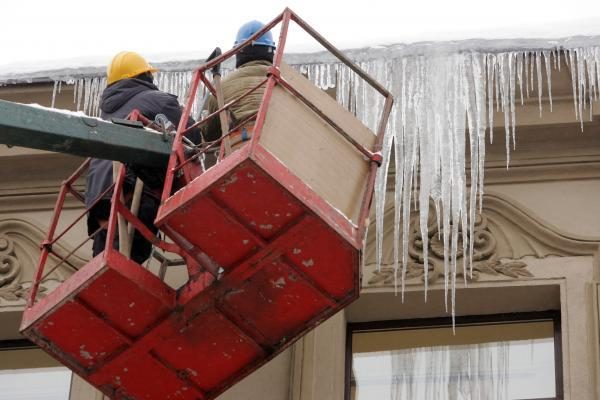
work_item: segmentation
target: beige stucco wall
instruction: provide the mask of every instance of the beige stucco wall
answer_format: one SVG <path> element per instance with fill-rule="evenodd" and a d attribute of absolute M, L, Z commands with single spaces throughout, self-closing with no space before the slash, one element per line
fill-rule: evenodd
<path fill-rule="evenodd" d="M 538 257 L 528 255 L 521 258 L 534 277 L 516 279 L 504 276 L 484 276 L 465 287 L 460 283 L 457 295 L 457 315 L 467 315 L 559 309 L 562 316 L 563 369 L 566 399 L 589 400 L 600 398 L 600 386 L 597 378 L 600 362 L 599 312 L 600 308 L 600 255 L 593 256 L 589 243 L 600 239 L 600 138 L 597 121 L 587 124 L 583 135 L 570 116 L 565 121 L 556 118 L 556 124 L 545 126 L 536 119 L 530 118 L 531 127 L 517 129 L 518 146 L 513 155 L 510 169 L 506 170 L 502 134 L 499 130 L 493 145 L 489 146 L 486 168 L 486 193 L 500 196 L 532 219 L 516 221 L 518 231 L 513 225 L 506 242 L 540 241 L 539 231 L 558 248 L 552 255 L 542 246 Z M 423 286 L 419 281 L 408 284 L 404 304 L 391 284 L 368 284 L 373 268 L 365 270 L 361 299 L 298 341 L 295 345 L 222 395 L 220 400 L 267 399 L 315 400 L 343 398 L 344 387 L 345 334 L 347 322 L 433 317 L 448 315 L 443 306 L 443 291 L 440 282 L 431 286 L 427 304 L 423 300 Z M 15 219 L 37 228 L 42 232 L 47 229 L 59 183 L 82 160 L 41 152 L 0 146 L 0 222 Z M 14 89 L 0 88 L 0 98 L 49 104 L 51 85 Z M 15 338 L 22 302 L 0 302 L 0 339 Z M 78 378 L 73 382 L 72 399 L 101 399 L 100 395 Z M 85 235 L 85 223 L 65 237 L 66 245 L 72 247 Z M 72 105 L 72 94 L 66 86 L 57 104 L 66 109 Z M 41 237 L 31 229 L 28 238 L 33 244 L 26 248 L 33 254 Z M 174 287 L 186 277 L 180 270 L 168 278 Z M 81 210 L 77 204 L 71 203 L 66 215 L 73 217 Z M 84 258 L 89 256 L 89 245 L 76 254 Z M 531 234 L 534 220 L 544 228 Z M 537 107 L 531 107 L 530 113 L 537 113 Z M 31 270 L 31 263 L 22 267 Z"/>
<path fill-rule="evenodd" d="M 598 335 L 594 313 L 592 285 L 594 278 L 593 259 L 590 255 L 577 257 L 551 257 L 540 259 L 529 257 L 525 259 L 536 278 L 517 281 L 490 281 L 473 283 L 457 293 L 457 314 L 462 315 L 554 309 L 561 308 L 562 317 L 565 399 L 594 399 L 596 387 L 594 368 L 598 358 L 593 351 Z M 300 400 L 330 398 L 341 398 L 343 391 L 343 376 L 345 336 L 345 317 L 349 322 L 443 316 L 447 315 L 443 305 L 442 289 L 439 285 L 430 288 L 429 301 L 425 305 L 421 287 L 409 287 L 405 302 L 395 295 L 393 287 L 379 288 L 364 287 L 362 297 L 346 311 L 309 334 L 291 349 L 282 354 L 222 395 L 219 399 L 280 399 L 289 398 Z M 540 220 L 549 222 L 559 230 L 581 236 L 598 236 L 598 225 L 595 221 L 598 206 L 592 199 L 600 195 L 600 182 L 596 180 L 568 182 L 547 182 L 531 184 L 490 185 L 487 191 L 501 193 L 532 210 Z M 44 229 L 49 223 L 52 201 L 37 206 L 26 214 L 13 210 L 0 210 L 0 220 L 13 217 L 24 218 Z M 72 398 L 88 399 L 91 392 L 78 389 L 73 393 L 81 393 Z M 531 286 L 541 287 L 536 296 L 531 295 Z M 78 210 L 73 209 L 68 212 L 74 216 Z"/>
<path fill-rule="evenodd" d="M 579 236 L 600 237 L 600 179 L 588 179 L 584 180 L 540 182 L 508 184 L 486 184 L 486 192 L 490 192 L 503 194 L 526 207 L 546 222 L 567 233 Z"/>
<path fill-rule="evenodd" d="M 460 284 L 456 299 L 457 315 L 468 315 L 539 311 L 557 309 L 561 311 L 563 359 L 563 371 L 565 399 L 595 399 L 596 382 L 595 369 L 596 359 L 592 350 L 598 337 L 595 315 L 593 309 L 593 295 L 592 288 L 594 275 L 593 256 L 583 257 L 554 257 L 543 259 L 529 257 L 524 259 L 535 278 L 518 281 L 507 280 L 502 278 L 492 278 L 477 282 L 470 283 L 467 288 Z M 422 289 L 418 287 L 409 287 L 403 304 L 400 296 L 394 295 L 394 287 L 365 287 L 361 298 L 347 309 L 348 321 L 355 322 L 447 316 L 444 306 L 442 284 L 438 284 L 430 288 L 428 303 L 424 302 Z"/>
<path fill-rule="evenodd" d="M 291 349 L 282 353 L 218 397 L 217 400 L 254 400 L 258 399 L 271 400 L 280 400 L 289 398 L 290 367 L 291 365 Z M 74 377 L 71 392 L 70 400 L 104 400 L 103 396 L 92 387 L 80 378 Z"/>

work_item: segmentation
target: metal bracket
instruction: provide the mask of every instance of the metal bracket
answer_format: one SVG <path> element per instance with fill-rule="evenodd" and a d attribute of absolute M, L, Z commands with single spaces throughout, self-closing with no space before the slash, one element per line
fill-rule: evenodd
<path fill-rule="evenodd" d="M 379 167 L 382 165 L 383 159 L 381 152 L 375 152 L 374 154 L 373 152 L 370 158 L 370 161 L 377 164 L 378 168 Z"/>
<path fill-rule="evenodd" d="M 53 243 L 51 241 L 45 240 L 41 243 L 40 247 L 41 249 L 45 249 L 49 252 L 52 253 L 52 247 Z"/>
<path fill-rule="evenodd" d="M 276 78 L 278 81 L 281 77 L 281 72 L 279 68 L 275 66 L 272 66 L 268 68 L 267 72 L 267 76 L 272 76 Z"/>

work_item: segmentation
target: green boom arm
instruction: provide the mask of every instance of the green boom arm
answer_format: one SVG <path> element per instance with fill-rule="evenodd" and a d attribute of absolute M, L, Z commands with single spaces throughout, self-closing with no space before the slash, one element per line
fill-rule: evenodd
<path fill-rule="evenodd" d="M 163 136 L 155 132 L 106 122 L 93 118 L 54 111 L 0 100 L 0 143 L 13 146 L 18 146 L 63 153 L 86 157 L 92 157 L 151 166 L 166 165 L 171 150 L 172 139 L 165 141 Z"/>

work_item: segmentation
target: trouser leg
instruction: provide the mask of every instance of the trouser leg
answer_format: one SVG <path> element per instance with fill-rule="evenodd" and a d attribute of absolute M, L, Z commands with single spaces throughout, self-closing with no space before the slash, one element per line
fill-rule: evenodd
<path fill-rule="evenodd" d="M 155 235 L 158 230 L 153 223 L 157 215 L 159 204 L 157 200 L 149 196 L 144 195 L 141 200 L 138 215 L 139 220 Z M 141 264 L 149 258 L 152 247 L 152 243 L 146 240 L 136 229 L 132 241 L 130 258 L 137 263 Z M 100 227 L 100 221 L 109 219 L 110 209 L 110 203 L 102 201 L 90 212 L 88 219 L 88 231 L 90 235 Z M 107 233 L 107 229 L 102 229 L 96 233 L 93 239 L 93 256 L 100 254 L 105 248 Z M 118 249 L 118 233 L 116 233 L 113 248 Z"/>
<path fill-rule="evenodd" d="M 94 237 L 93 240 L 93 255 L 94 257 L 101 253 L 101 252 L 105 250 L 105 246 L 107 234 L 107 230 L 105 229 L 101 229 L 103 230 L 98 231 Z"/>
<path fill-rule="evenodd" d="M 158 230 L 153 223 L 157 214 L 159 202 L 147 196 L 143 196 L 138 213 L 138 217 L 143 224 L 153 233 L 156 234 Z M 147 260 L 151 253 L 152 247 L 152 243 L 147 240 L 136 230 L 133 237 L 132 246 L 131 259 L 140 264 Z"/>

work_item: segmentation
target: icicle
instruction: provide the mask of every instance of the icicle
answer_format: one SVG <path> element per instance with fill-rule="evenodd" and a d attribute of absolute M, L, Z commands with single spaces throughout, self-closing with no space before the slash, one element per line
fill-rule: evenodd
<path fill-rule="evenodd" d="M 376 219 L 376 260 L 378 271 L 381 266 L 383 239 L 383 218 L 385 210 L 387 181 L 391 150 L 393 142 L 393 134 L 387 134 L 384 140 L 382 150 L 383 162 L 378 171 L 375 184 L 375 197 Z"/>
<path fill-rule="evenodd" d="M 522 106 L 536 89 L 541 116 L 543 85 L 547 86 L 550 109 L 552 113 L 552 68 L 560 70 L 563 56 L 571 74 L 575 115 L 583 126 L 583 110 L 594 105 L 600 96 L 600 48 L 546 48 L 497 52 L 478 51 L 406 53 L 388 58 L 381 57 L 358 62 L 359 66 L 394 93 L 395 101 L 383 146 L 384 163 L 378 172 L 374 198 L 375 218 L 369 233 L 375 234 L 375 259 L 378 269 L 383 261 L 383 240 L 386 208 L 394 207 L 393 228 L 393 263 L 396 288 L 400 288 L 404 299 L 407 269 L 411 263 L 423 263 L 424 297 L 426 301 L 429 278 L 429 265 L 432 260 L 429 249 L 435 239 L 443 250 L 445 303 L 447 310 L 454 315 L 456 308 L 456 274 L 461 261 L 463 270 L 472 271 L 477 211 L 481 212 L 484 186 L 486 132 L 489 127 L 490 144 L 493 140 L 495 112 L 502 112 L 505 134 L 507 167 L 510 161 L 511 144 L 516 145 L 516 103 L 518 95 Z M 382 98 L 351 70 L 340 64 L 327 61 L 294 66 L 318 86 L 326 89 L 336 86 L 337 100 L 367 126 L 374 129 L 380 116 Z M 98 116 L 101 93 L 106 85 L 105 79 L 97 76 L 69 80 L 73 87 L 73 101 L 77 109 Z M 162 90 L 175 94 L 182 104 L 186 101 L 192 75 L 191 71 L 162 71 L 156 75 L 157 86 Z M 392 147 L 394 148 L 395 184 L 394 193 L 387 193 L 387 181 Z M 54 106 L 65 80 L 57 78 L 54 83 L 52 102 Z M 203 86 L 192 106 L 192 116 L 200 114 Z M 411 247 L 420 238 L 423 247 L 421 259 L 415 259 Z M 470 172 L 470 187 L 466 186 L 466 172 Z M 469 165 L 465 166 L 467 153 L 471 156 Z M 437 225 L 437 237 L 432 235 Z M 498 127 L 502 128 L 502 121 L 497 121 Z"/>
<path fill-rule="evenodd" d="M 460 219 L 460 229 L 463 234 L 462 241 L 462 248 L 463 274 L 464 284 L 467 285 L 467 259 L 469 262 L 469 271 L 471 268 L 472 262 L 472 258 L 469 254 L 468 249 L 471 242 L 467 238 L 471 231 L 468 220 L 474 212 L 476 203 L 475 199 L 478 187 L 479 154 L 478 139 L 479 131 L 481 123 L 478 107 L 477 86 L 482 82 L 478 60 L 475 55 L 471 54 L 471 56 L 466 60 L 467 66 L 465 73 L 464 86 L 464 105 L 466 110 L 468 131 L 469 137 L 471 182 L 468 209 L 461 212 Z M 462 168 L 465 168 L 464 156 L 460 156 L 460 148 L 458 156 L 459 156 L 462 162 Z M 460 170 L 461 166 L 459 163 L 458 167 Z"/>
<path fill-rule="evenodd" d="M 495 86 L 494 79 L 494 74 L 496 62 L 495 59 L 495 55 L 486 55 L 486 59 L 487 79 L 486 83 L 487 89 L 488 106 L 489 120 L 488 118 L 489 123 L 488 123 L 490 130 L 490 143 L 493 143 L 494 113 L 493 100 L 494 102 L 494 92 Z"/>
<path fill-rule="evenodd" d="M 404 170 L 406 163 L 404 156 L 405 152 L 404 139 L 404 127 L 403 122 L 397 124 L 398 113 L 401 121 L 406 121 L 406 104 L 407 100 L 406 91 L 407 62 L 406 58 L 401 58 L 400 69 L 401 76 L 399 88 L 396 88 L 396 92 L 400 91 L 400 104 L 399 102 L 400 112 L 397 107 L 394 115 L 392 115 L 391 122 L 392 131 L 395 136 L 394 142 L 395 144 L 395 182 L 394 205 L 394 246 L 393 250 L 394 262 L 394 276 L 395 288 L 397 291 L 398 283 L 397 276 L 398 278 L 399 245 L 401 237 L 400 234 L 401 216 L 405 175 Z M 424 297 L 427 302 L 428 272 L 427 263 L 425 265 L 425 292 Z M 404 275 L 404 255 L 403 257 L 402 271 Z M 402 238 L 407 233 L 403 232 Z M 402 300 L 405 299 L 402 292 Z"/>
<path fill-rule="evenodd" d="M 535 54 L 536 64 L 535 63 L 536 69 L 536 75 L 538 94 L 538 100 L 539 110 L 540 120 L 542 117 L 542 89 L 543 85 L 542 80 L 542 71 L 541 56 L 540 52 L 536 52 Z"/>
<path fill-rule="evenodd" d="M 506 167 L 508 168 L 510 161 L 510 138 L 511 140 L 510 107 L 509 101 L 510 97 L 510 78 L 507 73 L 506 69 L 510 61 L 510 57 L 506 52 L 498 55 L 500 89 L 500 95 L 502 106 L 502 110 L 504 114 L 505 139 L 506 157 Z"/>
<path fill-rule="evenodd" d="M 92 85 L 91 86 L 92 80 L 88 78 L 85 78 L 84 81 L 85 82 L 84 86 L 84 90 L 83 94 L 84 98 L 83 103 L 83 112 L 86 113 L 88 109 L 91 97 Z"/>
<path fill-rule="evenodd" d="M 588 98 L 590 114 L 590 121 L 593 117 L 593 103 L 597 96 L 596 92 L 597 88 L 597 83 L 595 73 L 595 66 L 592 61 L 594 58 L 592 49 L 584 49 L 585 53 L 586 65 L 587 68 L 586 71 L 588 79 L 589 90 L 588 91 Z"/>
<path fill-rule="evenodd" d="M 83 79 L 79 79 L 79 82 L 77 96 L 77 105 L 76 110 L 79 111 L 81 110 L 81 103 L 83 96 L 84 92 L 85 80 Z"/>
<path fill-rule="evenodd" d="M 55 103 L 56 95 L 58 90 L 58 86 L 60 81 L 55 80 L 54 83 L 52 97 L 51 104 L 51 108 L 53 108 L 55 107 Z"/>
<path fill-rule="evenodd" d="M 473 72 L 474 96 L 470 96 L 470 100 L 475 104 L 469 106 L 469 109 L 475 109 L 475 132 L 471 131 L 471 125 L 469 128 L 471 144 L 471 193 L 469 203 L 469 210 L 468 231 L 463 223 L 463 233 L 467 230 L 469 239 L 469 245 L 467 249 L 463 248 L 464 259 L 469 259 L 469 272 L 472 278 L 473 265 L 473 261 L 472 257 L 474 249 L 474 227 L 476 216 L 476 210 L 477 196 L 479 199 L 479 212 L 481 212 L 482 207 L 484 172 L 485 146 L 485 81 L 483 78 L 483 67 L 479 55 L 474 55 L 472 64 Z M 463 244 L 467 242 L 466 237 L 463 236 Z"/>
<path fill-rule="evenodd" d="M 530 72 L 529 70 L 530 76 L 530 83 L 531 91 L 535 90 L 534 89 L 534 62 L 536 57 L 536 53 L 535 52 L 531 52 L 530 55 Z"/>
<path fill-rule="evenodd" d="M 494 60 L 494 91 L 496 95 L 495 102 L 496 100 L 496 111 L 500 111 L 501 110 L 501 106 L 502 104 L 500 100 L 501 96 L 501 90 L 498 86 L 500 79 L 500 75 L 501 73 L 500 68 L 502 65 L 499 61 L 501 55 L 497 55 Z"/>
<path fill-rule="evenodd" d="M 524 105 L 523 86 L 523 76 L 522 72 L 523 66 L 523 53 L 518 53 L 517 58 L 516 69 L 517 67 L 517 83 L 519 87 L 520 93 L 520 99 L 521 105 Z"/>
<path fill-rule="evenodd" d="M 577 88 L 578 90 L 578 81 L 577 70 L 575 64 L 575 54 L 573 50 L 567 50 L 567 54 L 565 59 L 569 68 L 571 72 L 571 78 L 572 84 L 573 98 L 575 110 L 575 119 L 579 118 L 578 95 Z"/>
<path fill-rule="evenodd" d="M 542 52 L 543 56 L 547 79 L 547 88 L 550 108 L 550 112 L 552 112 L 553 108 L 552 102 L 551 79 L 551 61 L 550 56 L 551 58 L 551 53 L 547 51 L 543 51 L 545 52 Z"/>
<path fill-rule="evenodd" d="M 452 183 L 454 175 L 455 161 L 456 154 L 455 149 L 455 136 L 457 132 L 459 122 L 464 119 L 464 113 L 460 112 L 458 99 L 460 89 L 458 72 L 455 63 L 450 63 L 450 70 L 451 75 L 450 104 L 451 109 L 449 116 L 450 128 L 445 136 L 445 144 L 448 156 L 442 162 L 442 197 L 443 205 L 442 209 L 443 217 L 443 230 L 442 234 L 443 240 L 444 273 L 445 277 L 444 282 L 445 308 L 448 313 L 448 294 L 453 288 L 453 273 L 451 267 L 452 258 L 451 247 L 453 224 L 452 216 L 453 214 L 453 187 Z M 453 306 L 453 301 L 451 301 L 450 311 Z"/>
<path fill-rule="evenodd" d="M 451 270 L 452 287 L 451 296 L 451 311 L 454 329 L 454 321 L 456 305 L 456 285 L 458 269 L 458 248 L 459 230 L 462 219 L 462 215 L 466 212 L 465 207 L 465 189 L 466 185 L 465 172 L 465 138 L 466 122 L 465 117 L 467 105 L 465 99 L 465 92 L 466 82 L 464 57 L 457 58 L 457 69 L 458 97 L 456 100 L 457 108 L 457 117 L 453 140 L 454 154 L 452 166 L 452 177 L 453 187 L 451 188 L 452 196 L 452 203 L 451 207 L 452 215 Z"/>
<path fill-rule="evenodd" d="M 578 112 L 580 123 L 581 129 L 583 132 L 583 121 L 584 117 L 583 114 L 585 103 L 585 91 L 586 83 L 585 70 L 583 66 L 585 61 L 580 53 L 580 49 L 574 49 L 576 57 L 575 59 L 576 63 L 577 75 L 577 83 L 578 91 L 577 95 L 578 99 Z"/>
<path fill-rule="evenodd" d="M 530 69 L 529 67 L 531 62 L 530 57 L 530 52 L 525 52 L 524 63 L 524 69 L 525 75 L 524 79 L 526 87 L 526 96 L 529 100 L 530 94 Z"/>
<path fill-rule="evenodd" d="M 333 81 L 332 77 L 334 69 L 331 64 L 327 64 L 326 74 L 326 78 L 325 85 L 324 89 L 328 89 L 334 86 L 333 85 L 332 83 Z"/>
<path fill-rule="evenodd" d="M 429 199 L 431 195 L 431 191 L 433 184 L 434 172 L 431 158 L 426 156 L 417 154 L 418 161 L 420 172 L 420 186 L 415 183 L 414 188 L 419 187 L 419 202 L 420 206 L 419 219 L 419 230 L 422 242 L 423 249 L 428 249 L 429 245 Z M 435 130 L 431 128 L 435 123 L 433 112 L 424 116 L 420 122 L 425 126 L 420 133 L 418 140 L 418 145 L 419 149 L 433 148 L 434 135 Z M 429 260 L 428 251 L 423 251 L 423 262 L 424 276 L 428 268 Z M 440 105 L 432 104 L 432 110 Z M 417 174 L 415 174 L 415 179 L 417 178 Z"/>
<path fill-rule="evenodd" d="M 592 120 L 593 116 L 593 109 L 594 93 L 596 85 L 594 78 L 594 72 L 595 68 L 591 61 L 593 59 L 591 50 L 586 48 L 581 50 L 585 53 L 584 57 L 585 63 L 585 69 L 587 80 L 587 84 L 588 88 L 587 93 L 587 102 L 589 105 L 589 119 Z"/>
<path fill-rule="evenodd" d="M 394 129 L 393 131 L 395 134 L 394 140 L 395 160 L 395 180 L 394 203 L 394 237 L 393 256 L 394 286 L 396 293 L 398 286 L 399 256 L 400 231 L 400 225 L 402 193 L 404 182 L 404 175 L 402 167 L 403 163 L 402 155 L 404 154 L 404 148 L 402 138 Z M 427 302 L 428 274 L 427 262 L 425 262 L 424 281 L 425 286 L 424 297 L 424 301 Z M 393 118 L 391 122 L 392 129 L 395 128 L 395 118 Z"/>
<path fill-rule="evenodd" d="M 417 150 L 417 142 L 414 137 L 418 134 L 417 120 L 414 110 L 418 109 L 420 99 L 418 95 L 419 85 L 421 78 L 420 57 L 410 61 L 409 68 L 410 73 L 406 74 L 404 83 L 406 86 L 404 95 L 406 103 L 406 108 L 403 112 L 401 123 L 404 146 L 403 171 L 403 179 L 404 185 L 402 193 L 402 258 L 401 284 L 402 302 L 404 299 L 405 279 L 408 261 L 408 252 L 409 238 L 411 234 L 410 227 L 410 203 L 412 188 L 413 176 L 415 172 L 415 166 Z M 424 252 L 429 251 L 425 247 Z"/>
<path fill-rule="evenodd" d="M 581 128 L 583 132 L 583 112 L 586 107 L 586 89 L 587 85 L 586 82 L 585 58 L 583 49 L 576 49 L 577 57 L 578 76 L 579 80 L 578 82 L 579 90 L 580 118 Z"/>
<path fill-rule="evenodd" d="M 73 93 L 73 103 L 75 104 L 77 99 L 78 85 L 78 80 L 74 80 L 73 86 L 74 84 Z"/>
<path fill-rule="evenodd" d="M 596 67 L 592 73 L 594 77 L 594 81 L 596 82 L 596 94 L 595 101 L 596 99 L 597 101 L 600 96 L 600 48 L 596 47 L 594 50 L 593 58 L 592 62 Z"/>
<path fill-rule="evenodd" d="M 366 266 L 366 256 L 365 258 L 367 247 L 367 239 L 369 232 L 369 228 L 370 224 L 366 224 L 364 237 L 362 239 L 362 244 L 361 265 L 361 270 L 364 270 Z"/>
<path fill-rule="evenodd" d="M 475 90 L 477 110 L 478 126 L 477 130 L 478 148 L 477 152 L 478 156 L 478 181 L 479 187 L 477 196 L 479 197 L 479 212 L 482 213 L 482 205 L 484 189 L 485 153 L 486 114 L 486 100 L 485 96 L 486 90 L 486 82 L 483 76 L 483 66 L 476 63 L 476 74 L 477 78 L 475 82 Z M 471 246 L 471 254 L 472 256 L 473 246 Z M 473 229 L 471 229 L 471 233 L 473 233 Z"/>
<path fill-rule="evenodd" d="M 514 74 L 515 66 L 515 54 L 511 52 L 508 61 L 509 87 L 508 97 L 510 118 L 512 127 L 511 131 L 512 135 L 513 151 L 516 147 L 516 121 L 515 98 L 516 89 L 515 78 L 515 72 Z"/>
<path fill-rule="evenodd" d="M 90 80 L 89 96 L 87 108 L 84 108 L 84 112 L 89 115 L 93 115 L 95 113 L 93 112 L 94 108 L 95 100 L 97 96 L 98 86 L 98 78 L 94 78 Z"/>

